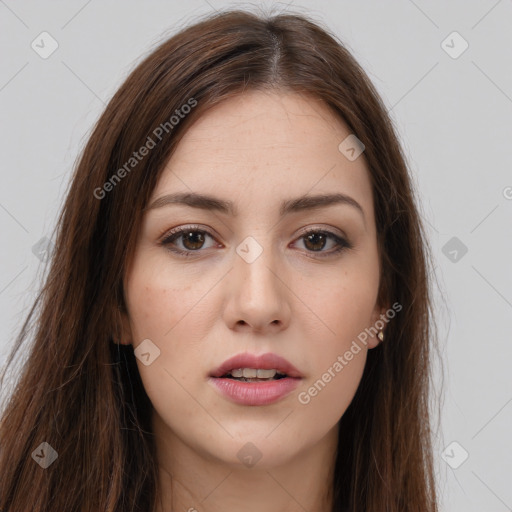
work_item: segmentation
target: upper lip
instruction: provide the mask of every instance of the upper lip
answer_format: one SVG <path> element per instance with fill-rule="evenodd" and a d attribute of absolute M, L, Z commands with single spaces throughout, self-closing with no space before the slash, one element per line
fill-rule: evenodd
<path fill-rule="evenodd" d="M 240 353 L 226 360 L 217 368 L 210 373 L 210 377 L 220 377 L 228 373 L 232 370 L 242 368 L 265 369 L 275 369 L 279 372 L 283 373 L 290 377 L 302 378 L 302 375 L 297 368 L 284 358 L 273 353 L 267 353 L 260 355 L 256 355 L 248 353 Z"/>

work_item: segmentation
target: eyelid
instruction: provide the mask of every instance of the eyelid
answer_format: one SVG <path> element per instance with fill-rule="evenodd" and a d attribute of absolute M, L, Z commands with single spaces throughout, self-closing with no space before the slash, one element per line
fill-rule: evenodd
<path fill-rule="evenodd" d="M 346 234 L 341 230 L 332 226 L 312 225 L 313 226 L 308 226 L 299 230 L 299 237 L 309 233 L 310 232 L 325 232 L 344 239 L 348 242 L 348 238 Z"/>
<path fill-rule="evenodd" d="M 217 237 L 211 231 L 210 229 L 198 224 L 192 224 L 188 225 L 180 225 L 170 229 L 166 229 L 157 239 L 161 242 L 165 242 L 165 240 L 169 238 L 173 235 L 182 233 L 188 230 L 193 231 L 199 231 L 204 232 L 214 238 Z"/>

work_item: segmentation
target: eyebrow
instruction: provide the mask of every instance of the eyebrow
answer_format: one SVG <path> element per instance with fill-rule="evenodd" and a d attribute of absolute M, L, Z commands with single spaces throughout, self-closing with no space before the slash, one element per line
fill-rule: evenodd
<path fill-rule="evenodd" d="M 216 211 L 234 216 L 238 216 L 238 211 L 232 201 L 220 199 L 212 196 L 191 192 L 184 193 L 174 193 L 165 195 L 152 202 L 145 210 L 151 210 L 174 204 L 183 205 L 200 209 Z M 306 195 L 293 199 L 283 201 L 280 208 L 280 216 L 282 217 L 288 214 L 318 209 L 330 206 L 342 204 L 351 206 L 358 210 L 365 221 L 364 210 L 356 200 L 346 194 L 338 193 L 332 194 Z"/>

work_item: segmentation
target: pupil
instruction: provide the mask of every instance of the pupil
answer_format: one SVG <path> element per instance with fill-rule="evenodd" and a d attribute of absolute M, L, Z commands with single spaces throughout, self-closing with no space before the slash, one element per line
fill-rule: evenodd
<path fill-rule="evenodd" d="M 184 233 L 184 238 L 183 242 L 185 247 L 188 249 L 192 250 L 201 248 L 201 247 L 204 243 L 204 237 L 203 233 L 197 232 L 189 232 L 185 234 Z M 195 239 L 199 238 L 199 241 L 194 241 Z M 192 245 L 189 245 L 191 241 Z"/>
<path fill-rule="evenodd" d="M 320 247 L 311 248 L 314 250 L 318 250 L 322 249 L 325 245 L 325 235 L 322 233 L 313 233 L 306 236 L 306 240 L 305 244 L 307 248 L 308 247 L 308 243 L 313 240 L 320 238 L 320 240 L 321 238 Z"/>

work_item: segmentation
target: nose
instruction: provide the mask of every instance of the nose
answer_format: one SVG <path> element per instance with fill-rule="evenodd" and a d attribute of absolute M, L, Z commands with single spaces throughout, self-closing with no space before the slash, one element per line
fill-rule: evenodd
<path fill-rule="evenodd" d="M 286 282 L 286 273 L 279 261 L 278 255 L 267 246 L 263 248 L 263 244 L 259 242 L 263 250 L 255 260 L 239 256 L 244 252 L 234 253 L 234 260 L 233 269 L 229 272 L 226 290 L 226 303 L 224 311 L 224 318 L 227 325 L 232 329 L 241 331 L 245 330 L 265 334 L 274 334 L 284 329 L 289 325 L 291 313 L 291 306 L 290 301 L 293 294 Z"/>

